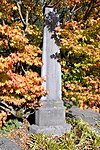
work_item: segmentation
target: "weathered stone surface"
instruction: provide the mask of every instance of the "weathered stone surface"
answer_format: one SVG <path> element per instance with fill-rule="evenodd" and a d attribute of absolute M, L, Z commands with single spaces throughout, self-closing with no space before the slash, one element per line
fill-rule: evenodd
<path fill-rule="evenodd" d="M 53 101 L 49 100 L 51 101 L 45 101 L 43 102 L 44 106 L 43 106 L 38 110 L 36 112 L 36 125 L 43 126 L 48 126 L 55 125 L 53 126 L 57 125 L 61 125 L 65 124 L 65 109 L 63 105 L 63 102 L 61 101 L 55 101 L 51 100 Z"/>
<path fill-rule="evenodd" d="M 16 143 L 12 141 L 7 138 L 3 137 L 0 137 L 0 150 L 22 150 Z"/>
<path fill-rule="evenodd" d="M 35 125 L 32 125 L 30 128 L 30 132 L 36 133 L 40 133 L 42 132 L 46 134 L 60 135 L 66 132 L 69 132 L 71 128 L 71 125 L 66 124 L 65 121 L 65 109 L 63 105 L 62 99 L 61 84 L 61 66 L 59 62 L 60 49 L 59 46 L 59 38 L 57 34 L 56 36 L 54 30 L 59 24 L 59 18 L 56 12 L 54 12 L 53 8 L 45 8 L 45 15 L 44 34 L 43 45 L 42 62 L 43 60 L 42 75 L 40 76 L 44 77 L 44 81 L 43 85 L 45 89 L 49 91 L 47 95 L 41 98 L 41 102 L 43 105 L 40 109 L 36 111 L 35 116 Z"/>
<path fill-rule="evenodd" d="M 43 44 L 43 52 L 42 56 L 43 66 L 41 72 L 41 76 L 45 78 L 45 82 L 43 84 L 44 88 L 50 92 L 44 97 L 41 98 L 44 100 L 48 100 L 46 101 L 54 100 L 56 101 L 61 100 L 61 66 L 58 60 L 59 60 L 60 51 L 59 44 L 59 38 L 58 36 L 54 34 L 54 30 L 59 24 L 59 18 L 55 11 L 54 13 L 54 11 L 53 8 L 45 8 L 45 23 L 44 27 Z"/>
<path fill-rule="evenodd" d="M 79 118 L 87 122 L 92 128 L 94 130 L 99 134 L 100 134 L 100 113 L 98 113 L 94 111 L 90 108 L 83 110 L 75 106 L 71 107 L 68 114 L 67 113 L 67 117 L 68 115 L 72 115 L 72 117 Z"/>
<path fill-rule="evenodd" d="M 65 109 L 63 105 L 63 102 L 61 101 L 47 101 L 49 102 L 44 102 L 44 106 L 40 108 L 40 109 L 36 111 L 36 124 L 31 126 L 30 128 L 30 132 L 35 133 L 43 133 L 47 135 L 51 135 L 49 134 L 56 135 L 62 135 L 64 133 L 70 132 L 71 128 L 71 125 L 67 124 L 65 120 Z"/>
<path fill-rule="evenodd" d="M 51 126 L 42 126 L 32 125 L 30 129 L 30 132 L 35 133 L 44 133 L 46 135 L 55 135 L 53 136 L 59 135 L 60 136 L 65 133 L 70 132 L 71 128 L 72 127 L 68 124 L 62 124 L 64 125 L 59 125 L 53 126 L 55 125 Z"/>

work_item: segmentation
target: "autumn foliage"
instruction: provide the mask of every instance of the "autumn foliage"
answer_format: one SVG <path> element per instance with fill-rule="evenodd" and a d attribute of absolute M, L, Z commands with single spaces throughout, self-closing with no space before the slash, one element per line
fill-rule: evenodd
<path fill-rule="evenodd" d="M 38 68 L 42 66 L 41 56 L 42 52 L 39 47 L 40 40 L 41 42 L 41 36 L 40 38 L 41 33 L 36 25 L 32 24 L 30 19 L 33 19 L 29 15 L 29 10 L 31 13 L 31 7 L 35 7 L 35 3 L 31 2 L 33 3 L 31 5 L 27 5 L 27 1 L 22 1 L 25 2 L 21 4 L 13 1 L 7 0 L 1 0 L 0 3 L 0 126 L 2 126 L 2 124 L 6 119 L 8 114 L 9 115 L 15 115 L 13 116 L 22 118 L 26 112 L 32 109 L 34 109 L 40 106 L 41 105 L 39 101 L 39 100 L 41 96 L 46 94 L 42 86 L 43 78 L 40 77 L 39 73 Z M 18 111 L 19 113 L 21 109 L 22 113 L 18 116 Z M 36 16 L 41 17 L 39 14 L 35 14 Z M 38 4 L 37 9 L 39 6 Z"/>
<path fill-rule="evenodd" d="M 56 28 L 56 30 L 60 36 L 61 38 L 61 55 L 62 75 L 63 97 L 64 100 L 72 101 L 75 105 L 76 104 L 83 109 L 90 107 L 99 112 L 100 110 L 100 13 L 100 2 L 98 1 L 88 1 L 83 0 L 85 1 L 66 1 L 66 6 L 64 9 L 65 12 L 64 19 L 65 22 L 62 22 L 61 27 Z M 68 21 L 68 16 L 70 16 Z"/>

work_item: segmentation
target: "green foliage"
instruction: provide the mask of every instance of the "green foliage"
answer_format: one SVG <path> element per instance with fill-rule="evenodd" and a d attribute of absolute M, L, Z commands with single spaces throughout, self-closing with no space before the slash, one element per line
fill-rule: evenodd
<path fill-rule="evenodd" d="M 100 146 L 100 135 L 99 135 L 94 131 L 92 131 L 94 130 L 90 128 L 89 124 L 83 121 L 84 120 L 77 119 L 79 120 L 73 119 L 68 118 L 68 123 L 71 123 L 73 127 L 72 130 L 72 134 L 75 135 L 74 138 L 74 142 L 76 145 L 76 149 L 79 150 L 83 149 L 86 150 L 89 148 L 96 150 L 99 150 Z"/>
<path fill-rule="evenodd" d="M 10 132 L 10 131 L 14 129 L 18 129 L 21 125 L 19 121 L 16 119 L 12 119 L 14 120 L 11 119 L 7 121 L 6 121 L 3 126 L 0 130 L 1 135 L 2 134 L 6 134 Z"/>
<path fill-rule="evenodd" d="M 45 149 L 50 150 L 60 150 L 58 149 L 62 150 L 66 150 L 70 148 L 71 150 L 73 148 L 72 143 L 72 141 L 68 141 L 68 137 L 66 138 L 66 142 L 65 144 L 65 140 L 61 138 L 56 138 L 48 137 L 43 134 L 35 134 L 31 137 L 31 141 L 29 143 L 31 150 L 38 150 L 42 148 L 43 150 L 47 150 Z"/>
<path fill-rule="evenodd" d="M 93 131 L 89 126 L 89 125 L 81 120 L 68 119 L 67 122 L 72 124 L 72 131 L 69 133 L 67 133 L 59 137 L 60 136 L 52 137 L 54 136 L 49 136 L 49 137 L 43 134 L 36 134 L 32 135 L 29 143 L 31 150 L 41 150 L 39 149 L 46 150 L 86 150 L 88 149 L 99 150 L 100 146 L 100 136 Z"/>

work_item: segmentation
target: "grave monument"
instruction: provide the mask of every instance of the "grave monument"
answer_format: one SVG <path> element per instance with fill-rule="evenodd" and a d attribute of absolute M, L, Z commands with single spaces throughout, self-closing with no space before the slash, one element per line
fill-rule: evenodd
<path fill-rule="evenodd" d="M 59 38 L 57 34 L 55 34 L 55 27 L 59 26 L 59 16 L 53 8 L 46 7 L 45 9 L 44 18 L 45 18 L 44 25 L 43 45 L 43 52 L 42 56 L 43 66 L 41 72 L 41 76 L 45 78 L 44 81 L 43 85 L 46 90 L 48 90 L 48 94 L 47 95 L 42 97 L 41 100 L 40 100 L 43 105 L 39 110 L 36 110 L 35 115 L 35 124 L 31 125 L 30 130 L 30 132 L 35 133 L 44 133 L 48 135 L 52 134 L 55 135 L 62 135 L 62 134 L 70 131 L 71 127 L 69 124 L 66 124 L 65 117 L 65 107 L 64 107 L 61 95 L 62 95 L 61 91 L 61 66 L 59 62 L 60 49 L 59 44 Z"/>

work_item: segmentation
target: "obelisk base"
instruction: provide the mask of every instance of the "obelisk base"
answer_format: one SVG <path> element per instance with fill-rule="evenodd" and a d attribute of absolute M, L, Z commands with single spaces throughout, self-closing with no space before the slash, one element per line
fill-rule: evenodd
<path fill-rule="evenodd" d="M 70 132 L 71 128 L 71 125 L 69 124 L 63 124 L 65 125 L 60 125 L 56 126 L 58 125 L 54 126 L 41 126 L 33 125 L 31 126 L 29 131 L 32 133 L 42 133 L 46 135 L 50 135 L 59 136 L 64 135 L 62 134 Z"/>
<path fill-rule="evenodd" d="M 32 133 L 43 133 L 47 135 L 61 135 L 65 133 L 70 132 L 71 128 L 71 125 L 67 124 L 66 125 L 65 116 L 65 109 L 63 105 L 63 102 L 61 100 L 57 101 L 53 100 L 51 102 L 51 100 L 49 101 L 44 101 L 43 106 L 38 110 L 36 110 L 35 117 L 35 124 L 31 125 L 29 131 Z"/>

